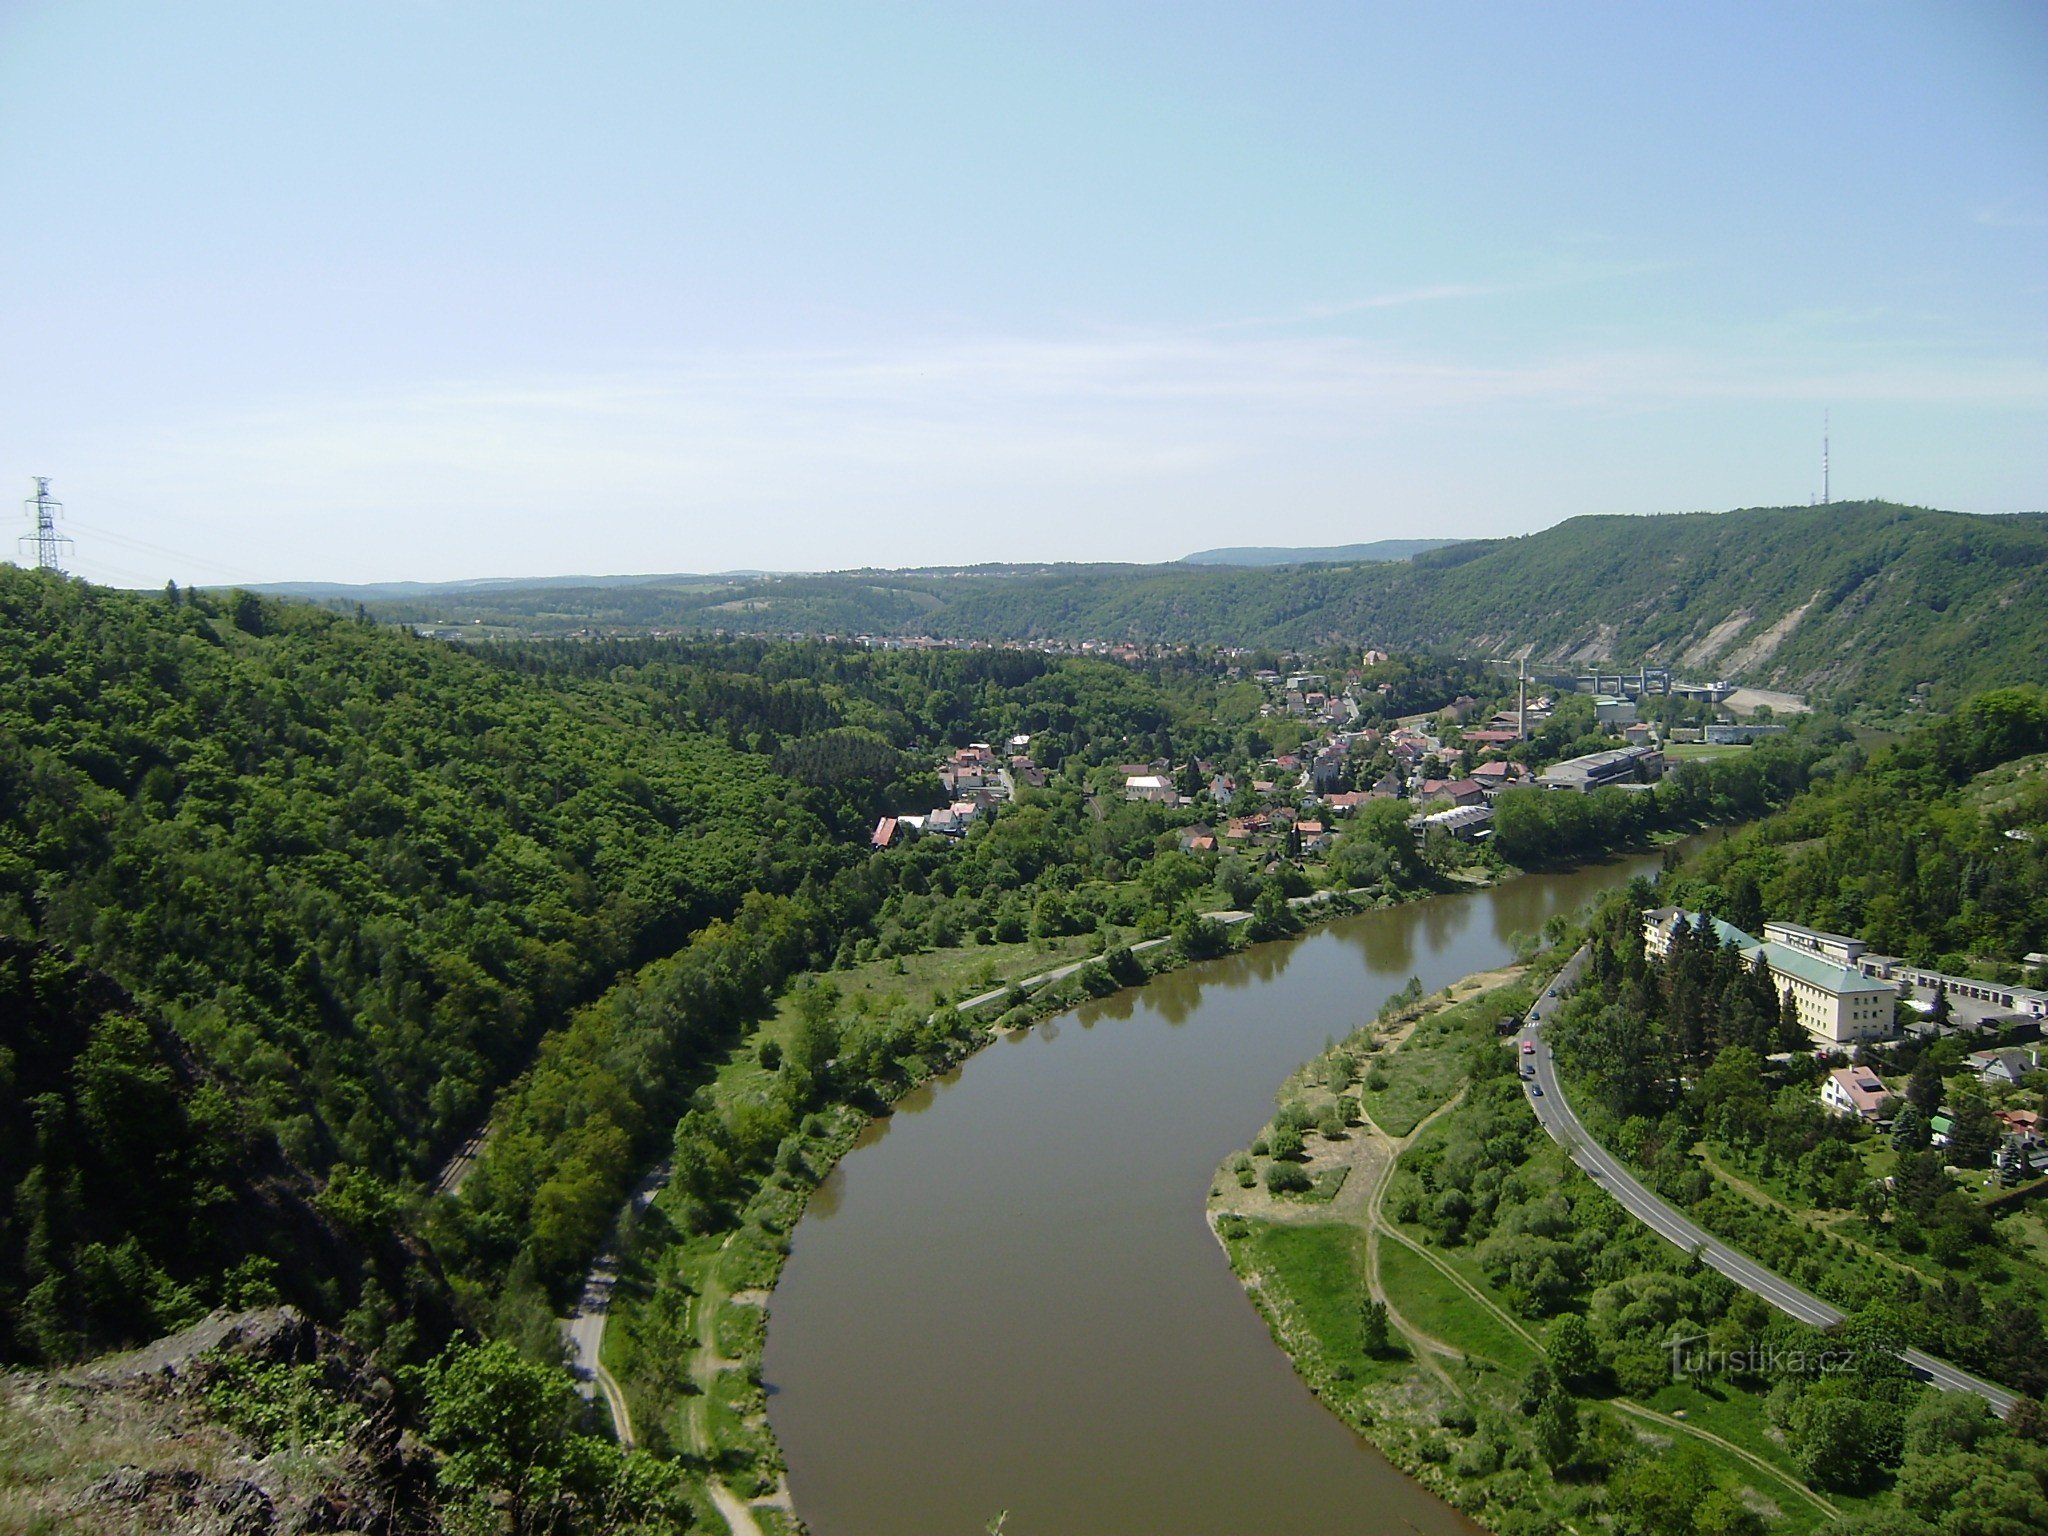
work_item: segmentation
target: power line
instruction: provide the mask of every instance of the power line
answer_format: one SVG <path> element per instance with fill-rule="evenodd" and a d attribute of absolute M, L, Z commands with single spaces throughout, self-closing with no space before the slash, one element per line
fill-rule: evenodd
<path fill-rule="evenodd" d="M 22 547 L 34 543 L 37 568 L 55 571 L 63 571 L 62 555 L 65 548 L 73 545 L 73 541 L 55 531 L 55 519 L 62 511 L 62 505 L 49 495 L 50 477 L 35 476 L 36 495 L 24 502 L 25 511 L 36 521 L 35 533 L 22 536 L 18 542 Z"/>

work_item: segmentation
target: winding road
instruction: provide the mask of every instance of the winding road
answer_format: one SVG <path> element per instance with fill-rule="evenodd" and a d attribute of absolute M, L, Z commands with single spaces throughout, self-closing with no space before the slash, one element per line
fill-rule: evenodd
<path fill-rule="evenodd" d="M 1642 1185 L 1626 1167 L 1594 1139 L 1572 1110 L 1559 1082 L 1552 1053 L 1541 1038 L 1541 1028 L 1579 977 L 1589 952 L 1583 946 L 1557 975 L 1531 1009 L 1518 1038 L 1534 1076 L 1524 1078 L 1524 1087 L 1539 1122 L 1550 1136 L 1568 1149 L 1576 1163 L 1647 1227 L 1793 1318 L 1825 1330 L 1846 1320 L 1843 1311 L 1795 1285 L 1708 1234 Z M 1900 1354 L 1918 1376 L 1945 1390 L 1973 1392 L 1985 1398 L 2000 1417 L 2008 1414 L 2018 1401 L 2017 1395 L 1914 1348 Z"/>

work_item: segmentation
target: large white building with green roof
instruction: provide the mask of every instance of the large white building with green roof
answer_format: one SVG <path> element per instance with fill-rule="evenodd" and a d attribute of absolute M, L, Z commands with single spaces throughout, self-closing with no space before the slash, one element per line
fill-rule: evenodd
<path fill-rule="evenodd" d="M 1836 1047 L 1889 1037 L 1895 1033 L 1896 986 L 1850 965 L 1838 963 L 1818 945 L 1795 945 L 1756 938 L 1720 919 L 1709 919 L 1722 944 L 1735 946 L 1750 963 L 1760 951 L 1781 996 L 1790 996 L 1798 1020 L 1818 1046 Z M 1667 952 L 1676 924 L 1694 924 L 1699 914 L 1676 908 L 1660 908 L 1644 912 L 1645 950 L 1659 959 Z M 1855 943 L 1835 935 L 1815 935 L 1844 945 Z"/>

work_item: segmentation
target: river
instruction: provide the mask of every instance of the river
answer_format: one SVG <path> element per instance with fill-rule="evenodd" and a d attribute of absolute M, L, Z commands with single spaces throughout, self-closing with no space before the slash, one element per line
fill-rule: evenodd
<path fill-rule="evenodd" d="M 998 1042 L 876 1123 L 814 1196 L 773 1299 L 764 1367 L 772 1423 L 786 1453 L 795 1505 L 816 1536 L 977 1536 L 1000 1510 L 1011 1511 L 1004 1536 L 1290 1536 L 1327 1531 L 1469 1533 L 1470 1523 L 1394 1469 L 1312 1398 L 1242 1293 L 1203 1217 L 1210 1175 L 1270 1117 L 1277 1086 L 1303 1061 L 1366 1020 L 1413 974 L 1430 990 L 1512 959 L 1512 939 L 1660 862 L 1650 854 L 1368 913 L 1214 963 L 1188 968 Z"/>

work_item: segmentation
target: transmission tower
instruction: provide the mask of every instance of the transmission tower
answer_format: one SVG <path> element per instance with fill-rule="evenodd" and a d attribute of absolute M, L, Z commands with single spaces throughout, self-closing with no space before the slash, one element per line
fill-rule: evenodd
<path fill-rule="evenodd" d="M 1822 464 L 1823 475 L 1821 501 L 1824 506 L 1831 503 L 1829 479 L 1830 462 L 1829 443 L 1830 413 L 1824 411 L 1823 447 Z"/>
<path fill-rule="evenodd" d="M 20 537 L 19 543 L 24 546 L 34 544 L 37 568 L 59 571 L 63 569 L 61 558 L 65 549 L 73 544 L 72 540 L 56 532 L 55 519 L 62 511 L 62 505 L 49 495 L 49 477 L 33 476 L 37 489 L 36 495 L 24 502 L 25 511 L 36 521 L 35 533 Z"/>

